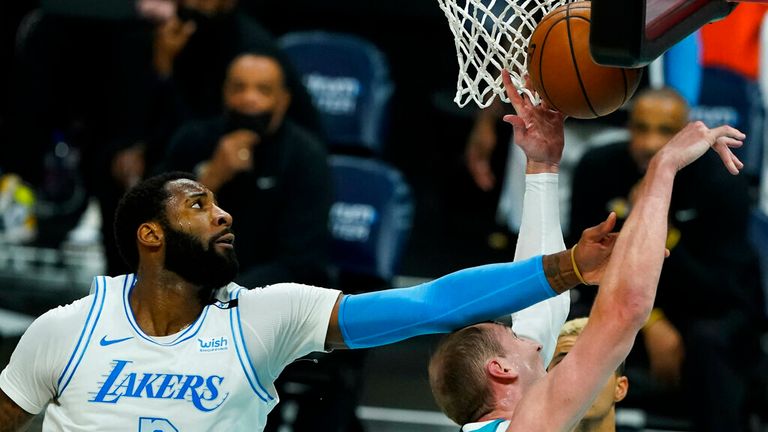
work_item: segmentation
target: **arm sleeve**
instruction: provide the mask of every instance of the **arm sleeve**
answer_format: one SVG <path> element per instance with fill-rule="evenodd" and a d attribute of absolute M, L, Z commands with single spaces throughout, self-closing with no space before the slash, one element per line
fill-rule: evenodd
<path fill-rule="evenodd" d="M 324 351 L 325 341 L 332 311 L 340 293 L 336 290 L 328 289 L 293 283 L 282 283 L 259 289 L 248 290 L 239 296 L 239 308 L 241 308 L 241 323 L 249 352 L 258 356 L 258 352 L 264 352 L 267 357 L 267 367 L 271 377 L 277 377 L 284 367 L 296 359 L 314 351 Z M 251 357 L 252 362 L 259 363 L 259 359 Z"/>
<path fill-rule="evenodd" d="M 540 254 L 550 254 L 564 250 L 565 246 L 560 223 L 558 185 L 558 174 L 527 174 L 521 226 L 517 243 L 514 260 L 519 261 Z M 560 330 L 568 316 L 570 305 L 570 292 L 567 291 L 559 295 L 512 314 L 513 330 L 519 335 L 542 344 L 541 357 L 546 368 L 551 360 Z"/>
<path fill-rule="evenodd" d="M 490 320 L 522 309 L 556 294 L 549 284 L 543 271 L 542 257 L 538 256 L 531 259 L 515 263 L 494 264 L 461 270 L 430 282 L 413 287 L 346 296 L 342 299 L 339 310 L 339 325 L 346 345 L 351 348 L 363 348 L 384 345 L 423 334 L 446 333 L 464 326 Z"/>
<path fill-rule="evenodd" d="M 72 305 L 57 308 L 49 311 L 34 321 L 21 338 L 6 367 L 0 374 L 0 388 L 20 407 L 33 415 L 41 412 L 49 401 L 55 397 L 58 388 L 57 381 L 63 370 L 67 358 L 82 327 L 87 310 L 75 306 L 82 300 Z"/>

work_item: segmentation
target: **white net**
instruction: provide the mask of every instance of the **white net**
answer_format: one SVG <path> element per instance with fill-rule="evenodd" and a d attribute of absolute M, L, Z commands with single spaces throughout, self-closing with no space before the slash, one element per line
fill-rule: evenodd
<path fill-rule="evenodd" d="M 504 90 L 500 72 L 504 67 L 510 72 L 513 82 L 518 89 L 527 93 L 538 103 L 538 97 L 523 87 L 527 64 L 526 51 L 529 39 L 538 22 L 553 9 L 576 0 L 438 0 L 441 8 L 448 19 L 450 28 L 453 33 L 459 65 L 459 73 L 455 101 L 461 108 L 473 100 L 482 108 L 489 106 L 497 95 L 505 102 L 509 102 Z"/>

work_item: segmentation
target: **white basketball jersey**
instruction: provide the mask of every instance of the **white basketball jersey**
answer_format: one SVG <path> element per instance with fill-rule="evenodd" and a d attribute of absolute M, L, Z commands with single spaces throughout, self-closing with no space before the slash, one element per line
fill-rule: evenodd
<path fill-rule="evenodd" d="M 47 407 L 43 430 L 48 431 L 82 430 L 87 431 L 120 430 L 146 432 L 227 430 L 260 431 L 265 426 L 267 413 L 277 404 L 278 399 L 273 382 L 284 366 L 295 358 L 317 348 L 318 340 L 325 337 L 325 329 L 303 329 L 299 318 L 294 325 L 282 323 L 292 312 L 271 312 L 286 305 L 302 314 L 310 310 L 326 328 L 332 307 L 338 292 L 295 284 L 288 284 L 250 291 L 232 283 L 220 290 L 217 303 L 205 307 L 195 322 L 175 335 L 160 337 L 147 336 L 137 325 L 128 301 L 136 277 L 128 275 L 117 278 L 98 277 L 95 281 L 90 307 L 72 350 L 54 385 L 55 397 Z M 244 302 L 249 315 L 261 312 L 262 317 L 242 318 Z M 9 395 L 16 400 L 12 386 Z M 5 391 L 7 377 L 1 382 Z M 311 303 L 309 308 L 297 307 Z M 296 337 L 294 342 L 282 341 Z M 275 304 L 277 299 L 282 299 L 282 304 Z"/>

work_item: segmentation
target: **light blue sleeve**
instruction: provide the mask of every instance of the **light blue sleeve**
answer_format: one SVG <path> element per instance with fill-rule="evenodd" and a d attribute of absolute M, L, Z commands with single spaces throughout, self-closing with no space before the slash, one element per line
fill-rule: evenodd
<path fill-rule="evenodd" d="M 491 320 L 500 316 L 509 314 L 556 295 L 544 275 L 542 255 L 520 262 L 487 265 L 463 270 L 415 287 L 389 290 L 343 297 L 339 311 L 339 323 L 346 345 L 351 348 L 363 348 L 384 345 L 422 334 L 446 333 L 470 324 Z"/>

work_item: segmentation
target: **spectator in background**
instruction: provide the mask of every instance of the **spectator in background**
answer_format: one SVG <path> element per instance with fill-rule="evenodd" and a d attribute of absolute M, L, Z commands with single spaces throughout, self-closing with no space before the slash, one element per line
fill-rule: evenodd
<path fill-rule="evenodd" d="M 670 227 L 667 245 L 672 254 L 663 267 L 656 307 L 642 333 L 643 347 L 636 346 L 635 351 L 645 348 L 653 377 L 671 388 L 681 384 L 697 431 L 744 431 L 747 413 L 750 374 L 758 357 L 758 335 L 763 319 L 759 272 L 755 256 L 745 235 L 750 207 L 747 183 L 743 177 L 734 177 L 715 169 L 717 157 L 704 156 L 676 178 L 669 216 Z M 630 212 L 650 159 L 688 120 L 688 108 L 681 96 L 671 89 L 645 90 L 636 96 L 629 120 L 630 141 L 617 143 L 594 149 L 586 153 L 574 173 L 571 207 L 571 233 L 578 233 L 609 211 L 616 211 L 621 223 Z M 592 290 L 582 290 L 585 307 L 589 307 Z"/>
<path fill-rule="evenodd" d="M 181 0 L 177 3 L 169 0 L 138 0 L 139 12 L 153 23 L 151 29 L 135 37 L 132 46 L 135 54 L 125 59 L 123 65 L 127 76 L 139 77 L 140 84 L 123 91 L 121 99 L 125 106 L 123 120 L 119 125 L 119 134 L 112 142 L 105 165 L 111 171 L 107 174 L 114 182 L 101 193 L 102 213 L 108 221 L 122 193 L 145 175 L 153 172 L 166 153 L 168 142 L 179 126 L 186 122 L 210 118 L 222 113 L 221 90 L 228 64 L 240 53 L 248 51 L 263 52 L 275 58 L 283 69 L 285 85 L 293 97 L 287 116 L 315 133 L 319 133 L 319 125 L 310 99 L 298 77 L 280 53 L 273 36 L 257 22 L 237 8 L 237 0 Z M 106 242 L 109 274 L 125 273 L 122 262 L 111 242 Z M 112 239 L 111 226 L 105 224 L 103 234 L 106 239 Z"/>
<path fill-rule="evenodd" d="M 235 218 L 249 223 L 235 227 L 242 246 L 239 255 L 241 270 L 236 280 L 246 286 L 263 286 L 283 280 L 319 285 L 326 284 L 327 244 L 327 221 L 331 200 L 330 181 L 324 146 L 305 129 L 285 117 L 291 101 L 291 93 L 286 86 L 282 66 L 274 56 L 257 53 L 247 53 L 239 56 L 230 64 L 223 88 L 225 113 L 209 119 L 190 122 L 182 127 L 172 139 L 164 166 L 171 170 L 196 171 L 200 182 L 216 193 L 220 204 L 228 209 Z"/>
<path fill-rule="evenodd" d="M 102 9 L 97 12 L 74 2 L 50 2 L 24 19 L 18 33 L 14 66 L 13 110 L 8 121 L 11 137 L 0 150 L 3 167 L 17 173 L 39 191 L 41 200 L 64 201 L 72 195 L 64 185 L 84 183 L 87 193 L 99 198 L 102 216 L 102 231 L 109 275 L 127 272 L 114 246 L 111 221 L 118 200 L 126 188 L 153 171 L 165 153 L 168 141 L 177 127 L 187 120 L 211 117 L 221 112 L 220 91 L 227 65 L 240 52 L 253 49 L 280 55 L 274 38 L 258 23 L 238 10 L 236 0 L 135 0 L 138 13 L 143 19 L 137 20 L 131 6 L 121 12 Z M 317 131 L 311 100 L 296 75 L 283 63 L 287 84 L 293 96 L 289 116 Z M 56 247 L 71 226 L 59 220 L 41 220 L 41 227 L 65 231 L 46 243 Z M 55 158 L 59 141 L 67 144 L 69 159 L 61 163 Z M 81 197 L 77 209 L 70 210 L 75 221 L 86 200 Z"/>

